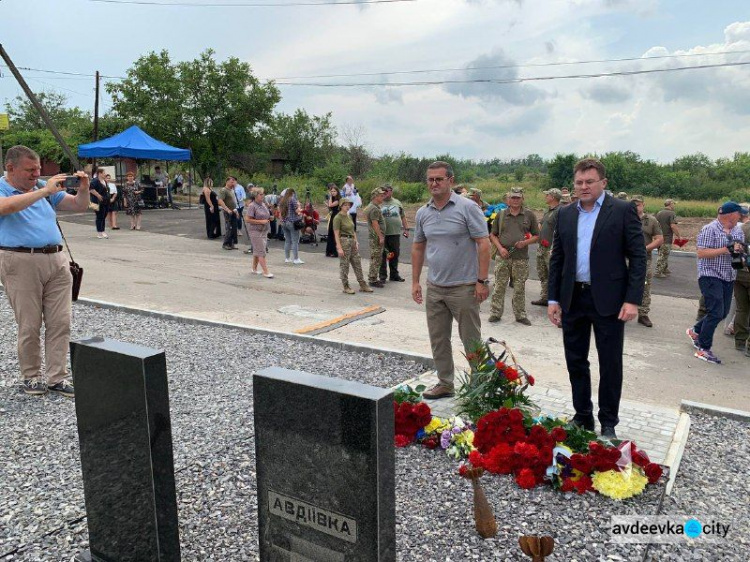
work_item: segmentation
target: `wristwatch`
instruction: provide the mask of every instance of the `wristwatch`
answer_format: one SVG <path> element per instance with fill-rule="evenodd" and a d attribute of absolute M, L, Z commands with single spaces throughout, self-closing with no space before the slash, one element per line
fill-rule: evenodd
<path fill-rule="evenodd" d="M 482 285 L 489 286 L 489 279 L 477 279 L 477 283 L 484 284 Z"/>

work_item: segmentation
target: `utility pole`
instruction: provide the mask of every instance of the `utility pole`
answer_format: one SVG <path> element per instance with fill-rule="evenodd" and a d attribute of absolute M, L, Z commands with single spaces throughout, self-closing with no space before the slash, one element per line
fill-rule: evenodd
<path fill-rule="evenodd" d="M 65 154 L 76 170 L 82 170 L 78 159 L 62 137 L 46 110 L 38 100 L 12 61 L 2 45 L 0 43 L 0 55 L 26 94 L 32 104 L 39 113 L 45 123 L 63 150 Z"/>
<path fill-rule="evenodd" d="M 94 117 L 94 121 L 93 140 L 95 143 L 98 139 L 99 113 L 99 103 L 100 81 L 100 75 L 98 69 L 95 74 L 95 96 Z M 95 157 L 92 161 L 92 176 L 96 178 L 96 173 L 97 165 Z"/>

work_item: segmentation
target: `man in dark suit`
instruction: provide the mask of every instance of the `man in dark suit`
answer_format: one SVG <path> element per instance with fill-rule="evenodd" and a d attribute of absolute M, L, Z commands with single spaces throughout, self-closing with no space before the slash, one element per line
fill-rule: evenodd
<path fill-rule="evenodd" d="M 614 438 L 622 387 L 624 323 L 636 318 L 643 294 L 646 270 L 646 256 L 641 224 L 634 204 L 616 199 L 605 193 L 607 182 L 604 165 L 596 159 L 584 159 L 576 164 L 574 171 L 575 192 L 578 197 L 578 203 L 561 208 L 554 237 L 549 268 L 548 303 L 548 317 L 553 324 L 562 327 L 566 361 L 572 388 L 573 404 L 576 412 L 574 422 L 590 430 L 594 430 L 589 353 L 592 325 L 599 358 L 600 377 L 598 399 L 602 437 Z"/>

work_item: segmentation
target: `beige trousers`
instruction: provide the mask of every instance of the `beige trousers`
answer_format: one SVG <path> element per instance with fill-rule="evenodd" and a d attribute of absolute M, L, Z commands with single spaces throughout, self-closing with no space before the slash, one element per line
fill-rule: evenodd
<path fill-rule="evenodd" d="M 67 355 L 70 337 L 72 280 L 66 255 L 62 252 L 51 254 L 29 254 L 0 250 L 0 278 L 13 310 L 18 328 L 18 357 L 22 379 L 31 379 L 42 376 L 41 328 L 43 322 L 45 327 L 45 363 L 48 384 L 53 385 L 67 378 Z"/>
<path fill-rule="evenodd" d="M 475 284 L 450 287 L 438 287 L 428 283 L 426 290 L 426 308 L 427 324 L 434 362 L 440 383 L 450 388 L 454 388 L 454 364 L 451 341 L 453 318 L 458 322 L 459 335 L 467 354 L 474 343 L 481 343 L 481 323 L 479 313 L 479 305 L 474 296 Z"/>

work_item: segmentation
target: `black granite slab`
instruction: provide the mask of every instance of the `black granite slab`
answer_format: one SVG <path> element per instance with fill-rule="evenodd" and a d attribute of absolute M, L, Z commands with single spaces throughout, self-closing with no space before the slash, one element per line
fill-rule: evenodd
<path fill-rule="evenodd" d="M 395 468 L 393 395 L 391 391 L 353 382 L 279 368 L 267 368 L 253 377 L 260 552 L 262 561 L 363 562 L 395 560 Z"/>
<path fill-rule="evenodd" d="M 71 342 L 71 362 L 76 392 L 75 400 L 90 547 L 90 559 L 117 562 L 171 562 L 180 560 L 180 552 L 165 352 L 102 338 L 91 338 Z"/>

